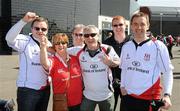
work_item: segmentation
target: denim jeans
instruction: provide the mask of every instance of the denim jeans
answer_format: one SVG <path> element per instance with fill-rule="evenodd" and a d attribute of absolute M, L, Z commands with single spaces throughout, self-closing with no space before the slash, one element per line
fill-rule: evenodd
<path fill-rule="evenodd" d="M 17 91 L 17 97 L 18 111 L 47 111 L 48 104 L 49 100 L 50 92 L 50 86 L 46 87 L 45 89 L 41 90 L 36 90 L 24 87 L 19 87 Z"/>
<path fill-rule="evenodd" d="M 114 107 L 114 95 L 113 95 L 107 99 L 103 101 L 96 101 L 90 100 L 85 97 L 83 97 L 83 100 L 81 106 L 81 111 L 94 111 L 97 104 L 98 104 L 99 108 L 100 111 L 113 111 Z"/>

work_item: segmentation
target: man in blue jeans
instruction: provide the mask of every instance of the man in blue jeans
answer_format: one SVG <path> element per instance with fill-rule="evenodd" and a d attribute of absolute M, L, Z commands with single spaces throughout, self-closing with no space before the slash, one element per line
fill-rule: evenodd
<path fill-rule="evenodd" d="M 48 21 L 45 19 L 36 15 L 36 13 L 31 12 L 27 12 L 24 17 L 11 28 L 8 32 L 6 36 L 6 40 L 9 46 L 11 47 L 19 53 L 19 64 L 20 62 L 19 68 L 20 66 L 19 73 L 17 83 L 17 88 L 18 86 L 17 93 L 17 97 L 18 111 L 47 111 L 47 109 L 50 93 L 50 89 L 48 81 L 48 75 L 44 72 L 43 68 L 40 63 L 40 50 L 39 43 L 40 39 L 42 36 L 46 36 L 48 32 Z M 32 22 L 31 27 L 31 35 L 27 35 L 21 34 L 20 33 L 23 27 L 30 22 Z"/>

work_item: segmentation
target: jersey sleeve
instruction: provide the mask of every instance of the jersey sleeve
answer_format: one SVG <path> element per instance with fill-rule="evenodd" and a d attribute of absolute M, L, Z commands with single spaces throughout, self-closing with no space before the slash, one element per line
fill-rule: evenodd
<path fill-rule="evenodd" d="M 123 62 L 124 58 L 124 53 L 125 55 L 124 50 L 125 50 L 123 46 L 122 48 L 120 58 L 120 63 L 119 68 L 121 68 L 121 86 L 119 87 L 125 87 L 125 75 L 126 77 L 125 71 L 126 73 L 125 66 L 126 66 L 124 60 Z"/>
<path fill-rule="evenodd" d="M 77 56 L 78 52 L 84 47 L 76 46 L 74 47 L 67 48 L 67 51 L 69 55 Z"/>
<path fill-rule="evenodd" d="M 158 49 L 158 60 L 157 62 L 159 63 L 157 63 L 161 70 L 163 74 L 162 77 L 163 75 L 163 80 L 164 92 L 170 94 L 172 93 L 173 79 L 173 71 L 172 71 L 174 68 L 170 60 L 169 54 L 167 48 L 164 44 L 159 41 L 158 43 L 157 41 Z"/>
<path fill-rule="evenodd" d="M 6 35 L 6 38 L 7 44 L 15 50 L 19 52 L 22 52 L 26 46 L 26 45 L 29 41 L 30 40 L 27 35 L 20 34 L 20 33 L 22 29 L 27 23 L 22 20 L 21 20 L 18 22 L 13 26 L 11 28 Z"/>

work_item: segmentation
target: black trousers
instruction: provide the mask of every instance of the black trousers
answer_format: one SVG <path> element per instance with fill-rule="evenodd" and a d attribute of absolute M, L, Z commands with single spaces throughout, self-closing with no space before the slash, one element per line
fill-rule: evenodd
<path fill-rule="evenodd" d="M 124 95 L 126 96 L 122 96 L 122 98 L 121 98 L 123 102 L 123 107 L 127 108 L 124 110 L 129 111 L 149 111 L 150 105 L 150 101 L 148 100 L 144 100 L 135 98 L 129 95 Z"/>
<path fill-rule="evenodd" d="M 50 92 L 50 86 L 46 87 L 45 89 L 41 90 L 37 90 L 24 87 L 19 87 L 17 91 L 17 97 L 18 111 L 47 111 L 48 104 L 49 100 Z"/>

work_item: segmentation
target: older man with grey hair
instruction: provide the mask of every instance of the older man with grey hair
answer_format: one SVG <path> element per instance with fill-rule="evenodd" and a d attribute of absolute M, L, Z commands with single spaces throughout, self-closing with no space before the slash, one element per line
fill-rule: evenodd
<path fill-rule="evenodd" d="M 99 105 L 99 109 L 102 111 L 113 111 L 114 103 L 113 91 L 112 82 L 112 73 L 110 67 L 115 67 L 119 65 L 119 58 L 118 56 L 112 47 L 108 46 L 109 45 L 101 44 L 99 41 L 99 36 L 100 38 L 99 30 L 96 26 L 92 25 L 89 25 L 84 27 L 83 32 L 85 44 L 83 48 L 79 47 L 73 47 L 68 49 L 69 53 L 77 56 L 78 57 L 81 68 L 83 79 L 84 85 L 84 89 L 83 93 L 84 97 L 82 101 L 81 107 L 81 111 L 94 111 L 95 108 L 97 104 Z"/>

